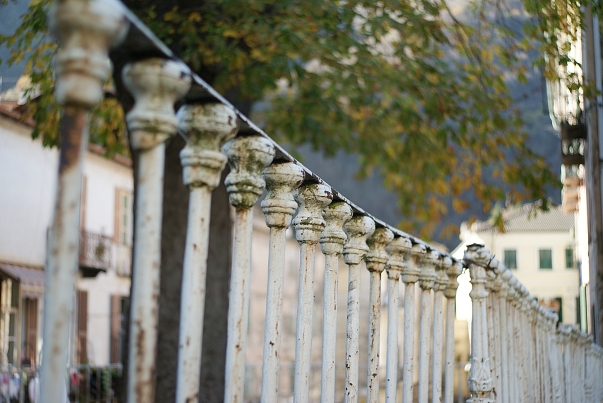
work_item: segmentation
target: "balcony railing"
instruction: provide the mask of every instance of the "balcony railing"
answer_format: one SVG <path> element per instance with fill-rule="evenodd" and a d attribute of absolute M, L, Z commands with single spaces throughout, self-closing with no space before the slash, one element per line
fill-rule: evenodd
<path fill-rule="evenodd" d="M 99 272 L 108 270 L 112 267 L 113 241 L 111 238 L 104 235 L 90 232 L 82 231 L 79 241 L 79 265 L 84 277 L 95 277 Z"/>
<path fill-rule="evenodd" d="M 261 402 L 278 402 L 282 309 L 287 228 L 292 225 L 299 248 L 299 292 L 297 306 L 293 386 L 293 401 L 309 402 L 312 350 L 315 255 L 324 258 L 321 379 L 321 402 L 334 402 L 336 387 L 346 403 L 387 401 L 408 403 L 433 401 L 454 402 L 454 307 L 458 276 L 464 266 L 469 268 L 473 284 L 472 353 L 470 379 L 471 402 L 588 402 L 601 400 L 602 359 L 601 352 L 588 337 L 568 328 L 557 329 L 554 316 L 531 301 L 529 293 L 480 246 L 471 246 L 463 262 L 378 219 L 343 196 L 302 165 L 177 59 L 145 26 L 113 0 L 63 0 L 49 18 L 64 46 L 57 55 L 55 92 L 59 102 L 64 104 L 58 199 L 48 262 L 41 395 L 46 403 L 64 400 L 63 382 L 69 327 L 65 320 L 71 310 L 74 266 L 77 261 L 77 208 L 80 191 L 81 164 L 88 111 L 101 99 L 103 82 L 110 74 L 110 64 L 106 62 L 108 44 L 119 47 L 115 54 L 132 56 L 119 73 L 136 103 L 127 116 L 132 147 L 140 152 L 135 188 L 137 196 L 127 382 L 127 402 L 154 402 L 157 337 L 163 176 L 165 140 L 179 132 L 188 140 L 181 154 L 184 182 L 190 188 L 189 223 L 184 256 L 176 397 L 178 403 L 198 401 L 204 297 L 198 286 L 206 280 L 211 195 L 228 160 L 232 169 L 225 182 L 235 214 L 228 321 L 224 402 L 243 402 L 245 377 L 251 253 L 269 254 L 261 382 Z M 340 256 L 348 267 L 348 287 L 344 383 L 336 383 L 337 280 Z M 254 204 L 265 189 L 268 194 L 261 204 L 266 225 L 271 229 L 269 251 L 252 250 Z M 368 336 L 366 364 L 360 362 L 360 333 L 366 329 Z M 381 310 L 387 311 L 385 346 L 381 348 Z M 360 307 L 360 287 L 369 287 L 369 307 Z M 382 308 L 381 278 L 387 276 L 387 308 Z M 385 372 L 380 368 L 379 351 L 385 351 Z M 361 322 L 360 308 L 369 310 L 367 322 Z M 362 272 L 370 278 L 367 285 L 358 282 Z M 181 107 L 176 115 L 173 108 L 177 101 Z M 237 136 L 237 128 L 244 128 L 244 135 Z M 398 363 L 400 338 L 402 360 Z M 398 293 L 403 288 L 403 304 Z"/>

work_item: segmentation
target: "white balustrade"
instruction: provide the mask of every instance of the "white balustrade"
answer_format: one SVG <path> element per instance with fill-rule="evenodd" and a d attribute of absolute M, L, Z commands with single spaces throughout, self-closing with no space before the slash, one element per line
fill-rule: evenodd
<path fill-rule="evenodd" d="M 69 324 L 77 262 L 78 225 L 83 155 L 87 147 L 89 110 L 102 99 L 104 83 L 112 69 L 107 57 L 109 48 L 123 40 L 117 56 L 124 84 L 136 102 L 126 117 L 132 148 L 136 153 L 136 216 L 131 304 L 127 402 L 154 402 L 158 312 L 163 178 L 165 142 L 179 130 L 187 143 L 181 154 L 184 182 L 189 189 L 189 208 L 183 268 L 176 402 L 198 402 L 205 295 L 212 190 L 217 186 L 227 158 L 231 171 L 225 182 L 234 213 L 234 236 L 229 303 L 224 402 L 243 403 L 248 329 L 254 206 L 265 189 L 267 194 L 261 205 L 270 235 L 267 257 L 266 309 L 262 356 L 261 403 L 274 403 L 280 400 L 279 392 L 283 310 L 287 229 L 291 224 L 300 247 L 293 402 L 308 403 L 310 394 L 316 248 L 318 242 L 325 257 L 323 300 L 321 403 L 334 403 L 339 384 L 346 403 L 357 403 L 362 397 L 359 360 L 363 325 L 368 328 L 366 401 L 376 403 L 380 400 L 380 382 L 384 381 L 386 403 L 398 402 L 399 338 L 403 332 L 401 403 L 414 402 L 415 340 L 418 336 L 418 403 L 427 403 L 431 391 L 431 403 L 454 403 L 454 304 L 462 266 L 469 269 L 472 287 L 471 371 L 469 377 L 470 403 L 550 403 L 601 402 L 603 394 L 603 349 L 575 327 L 557 324 L 557 314 L 542 307 L 505 266 L 480 245 L 469 245 L 462 262 L 372 217 L 305 168 L 181 62 L 120 4 L 112 0 L 64 0 L 52 8 L 48 21 L 62 46 L 56 56 L 56 98 L 63 107 L 58 193 L 52 229 L 50 233 L 46 285 L 41 401 L 51 403 L 64 400 Z M 345 358 L 345 380 L 342 386 L 336 378 L 339 261 L 342 255 L 349 268 Z M 387 271 L 387 346 L 381 344 L 381 283 L 383 270 Z M 361 306 L 361 266 L 364 259 L 369 275 L 369 306 Z M 386 351 L 385 381 L 379 368 L 381 352 Z M 420 287 L 418 329 L 416 325 L 416 289 Z M 404 284 L 404 303 L 399 303 L 399 280 Z M 397 323 L 402 304 L 404 321 L 402 330 Z M 369 323 L 362 324 L 360 311 L 368 312 Z M 237 122 L 243 122 L 242 132 L 237 135 Z M 183 104 L 176 118 L 173 107 Z M 143 53 L 162 57 L 143 58 Z"/>
<path fill-rule="evenodd" d="M 189 207 L 182 281 L 177 384 L 176 393 L 176 403 L 198 403 L 205 295 L 211 202 L 211 193 L 218 186 L 222 171 L 228 159 L 220 150 L 224 142 L 235 136 L 237 131 L 236 116 L 233 109 L 219 103 L 209 104 L 190 104 L 182 106 L 178 113 L 179 131 L 184 137 L 187 143 L 180 153 L 184 183 L 189 189 Z"/>
<path fill-rule="evenodd" d="M 401 273 L 401 279 L 405 286 L 404 301 L 404 339 L 403 350 L 402 403 L 409 403 L 413 402 L 414 349 L 415 321 L 415 286 L 418 280 L 421 272 L 420 267 L 420 262 L 426 254 L 426 249 L 424 245 L 419 244 L 415 244 L 411 249 L 409 258 Z"/>
<path fill-rule="evenodd" d="M 297 206 L 292 193 L 302 182 L 304 178 L 304 173 L 300 166 L 293 163 L 284 163 L 270 165 L 263 171 L 268 194 L 261 204 L 265 217 L 266 224 L 270 229 L 270 237 L 266 307 L 266 316 L 264 330 L 263 365 L 262 376 L 262 392 L 261 399 L 263 403 L 273 402 L 277 401 L 279 382 L 279 356 L 281 341 L 281 329 L 283 290 L 285 263 L 286 229 L 290 225 Z"/>
<path fill-rule="evenodd" d="M 293 221 L 296 239 L 300 245 L 300 260 L 296 336 L 295 370 L 294 379 L 294 403 L 304 403 L 308 401 L 313 321 L 313 311 L 314 291 L 313 286 L 314 278 L 316 245 L 326 224 L 322 216 L 322 210 L 331 203 L 333 196 L 330 188 L 317 184 L 309 184 L 299 188 L 294 192 L 295 198 L 299 206 L 297 213 Z"/>
<path fill-rule="evenodd" d="M 379 228 L 368 238 L 367 243 L 369 250 L 365 257 L 367 269 L 370 271 L 370 307 L 368 344 L 367 383 L 367 403 L 379 403 L 379 363 L 381 315 L 381 275 L 388 261 L 389 255 L 385 248 L 392 242 L 394 236 L 391 230 L 384 228 Z"/>
<path fill-rule="evenodd" d="M 398 378 L 398 332 L 399 288 L 399 281 L 401 273 L 405 266 L 404 260 L 406 255 L 410 252 L 412 245 L 411 241 L 405 237 L 396 237 L 390 244 L 388 248 L 390 255 L 386 267 L 388 275 L 388 313 L 387 336 L 387 350 L 385 391 L 386 403 L 394 403 L 398 401 L 396 397 Z"/>
<path fill-rule="evenodd" d="M 63 108 L 59 132 L 60 138 L 59 165 L 57 187 L 53 217 L 48 239 L 45 284 L 43 334 L 41 392 L 41 401 L 45 403 L 64 401 L 66 397 L 65 370 L 68 360 L 70 321 L 73 311 L 75 280 L 78 268 L 78 257 L 80 229 L 80 209 L 83 161 L 88 147 L 89 111 L 102 100 L 104 84 L 111 72 L 111 64 L 108 58 L 109 48 L 119 43 L 124 37 L 128 23 L 123 19 L 124 9 L 120 2 L 96 0 L 86 1 L 67 0 L 57 3 L 50 9 L 48 17 L 49 27 L 61 45 L 54 59 L 56 83 L 54 90 L 56 100 Z"/>
<path fill-rule="evenodd" d="M 229 297 L 228 330 L 225 376 L 225 403 L 242 403 L 244 399 L 245 356 L 247 339 L 247 331 L 249 316 L 249 296 L 253 221 L 253 207 L 257 200 L 264 190 L 265 182 L 261 174 L 263 169 L 272 162 L 275 153 L 274 148 L 269 140 L 261 136 L 245 136 L 236 138 L 226 143 L 223 148 L 228 158 L 231 171 L 225 180 L 230 202 L 236 209 L 234 229 L 233 256 Z"/>
<path fill-rule="evenodd" d="M 130 134 L 131 147 L 139 152 L 138 163 L 138 173 L 135 183 L 137 188 L 133 261 L 133 281 L 131 299 L 130 332 L 127 397 L 129 402 L 150 402 L 154 400 L 155 387 L 155 361 L 157 345 L 158 304 L 160 288 L 160 256 L 165 142 L 168 138 L 176 134 L 178 123 L 174 110 L 174 103 L 189 90 L 191 80 L 189 70 L 184 64 L 166 59 L 152 58 L 127 65 L 122 72 L 123 82 L 135 99 L 134 108 L 125 116 Z"/>
<path fill-rule="evenodd" d="M 335 366 L 336 362 L 337 318 L 338 274 L 339 259 L 342 255 L 347 236 L 342 227 L 352 218 L 352 210 L 348 204 L 343 202 L 335 202 L 326 207 L 323 214 L 326 224 L 319 241 L 325 257 L 324 291 L 323 302 L 322 372 L 321 387 L 321 403 L 335 403 L 335 387 L 336 379 Z"/>
<path fill-rule="evenodd" d="M 421 261 L 421 270 L 419 276 L 419 284 L 421 289 L 420 300 L 420 324 L 419 365 L 418 398 L 419 403 L 428 403 L 429 381 L 429 367 L 431 352 L 432 321 L 433 299 L 432 293 L 437 277 L 435 267 L 440 257 L 437 251 L 433 250 L 428 252 Z"/>
<path fill-rule="evenodd" d="M 374 222 L 371 218 L 364 216 L 355 216 L 343 226 L 348 238 L 343 251 L 345 262 L 349 267 L 348 288 L 347 317 L 346 348 L 345 371 L 345 386 L 344 403 L 358 403 L 359 361 L 359 353 L 360 349 L 359 342 L 360 316 L 360 284 L 359 280 L 360 272 L 360 264 L 369 250 L 366 240 L 374 232 L 375 226 Z"/>

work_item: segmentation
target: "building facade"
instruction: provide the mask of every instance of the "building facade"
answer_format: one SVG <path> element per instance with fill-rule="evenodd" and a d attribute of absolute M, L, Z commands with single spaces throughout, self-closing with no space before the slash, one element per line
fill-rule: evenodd
<path fill-rule="evenodd" d="M 17 105 L 4 103 L 0 105 L 0 188 L 4 189 L 0 204 L 0 365 L 39 365 L 42 340 L 42 322 L 44 282 L 44 271 L 48 233 L 52 218 L 52 207 L 56 192 L 56 174 L 58 167 L 58 150 L 44 147 L 39 139 L 31 140 L 31 125 L 22 121 Z M 84 168 L 79 265 L 75 292 L 77 309 L 73 316 L 70 365 L 80 364 L 103 365 L 119 361 L 122 342 L 122 321 L 130 289 L 130 262 L 132 235 L 132 172 L 129 159 L 121 157 L 106 159 L 99 147 L 91 146 L 86 157 Z"/>

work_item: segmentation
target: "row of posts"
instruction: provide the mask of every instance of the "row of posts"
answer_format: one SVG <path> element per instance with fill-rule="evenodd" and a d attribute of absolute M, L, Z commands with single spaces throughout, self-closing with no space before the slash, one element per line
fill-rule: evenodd
<path fill-rule="evenodd" d="M 488 250 L 479 245 L 468 246 L 464 259 L 469 268 L 472 285 L 471 297 L 473 302 L 471 367 L 469 379 L 469 387 L 472 394 L 471 402 L 496 402 L 504 403 L 527 402 L 564 403 L 583 402 L 601 402 L 603 398 L 603 349 L 592 342 L 592 338 L 571 325 L 559 325 L 557 313 L 543 307 L 500 261 L 494 258 Z"/>
<path fill-rule="evenodd" d="M 419 368 L 419 401 L 427 403 L 430 361 L 436 373 L 446 372 L 446 400 L 452 402 L 453 340 L 453 305 L 461 264 L 406 237 L 395 237 L 389 228 L 377 228 L 369 216 L 353 216 L 352 208 L 344 202 L 334 202 L 330 187 L 315 183 L 306 183 L 303 169 L 294 163 L 272 163 L 275 151 L 271 140 L 259 135 L 237 136 L 236 113 L 229 107 L 219 103 L 183 105 L 176 116 L 173 105 L 188 92 L 192 75 L 184 64 L 166 59 L 152 58 L 124 66 L 122 80 L 136 102 L 126 117 L 132 148 L 139 153 L 138 163 L 133 278 L 127 398 L 129 402 L 153 402 L 157 334 L 164 142 L 179 131 L 188 143 L 181 153 L 184 183 L 191 189 L 183 274 L 177 396 L 179 402 L 197 402 L 201 356 L 201 346 L 211 194 L 228 159 L 231 171 L 226 180 L 230 203 L 236 208 L 228 325 L 225 402 L 242 402 L 250 274 L 253 207 L 265 189 L 269 193 L 261 205 L 270 231 L 270 247 L 262 390 L 262 402 L 275 402 L 277 397 L 286 227 L 292 224 L 301 248 L 295 372 L 295 402 L 308 401 L 312 325 L 313 285 L 316 246 L 319 242 L 326 259 L 324 307 L 322 402 L 334 401 L 337 273 L 341 254 L 349 268 L 347 317 L 345 402 L 358 402 L 359 356 L 359 274 L 364 260 L 370 273 L 371 302 L 368 368 L 369 401 L 376 402 L 379 394 L 378 378 L 382 271 L 387 270 L 389 282 L 388 346 L 386 391 L 388 403 L 396 401 L 398 342 L 398 281 L 405 283 L 403 402 L 412 402 L 414 339 L 415 282 L 421 284 L 421 326 Z M 120 5 L 107 0 L 66 0 L 58 3 L 50 14 L 50 24 L 63 46 L 56 57 L 56 97 L 64 105 L 59 191 L 49 255 L 44 341 L 44 360 L 42 372 L 43 401 L 58 402 L 65 391 L 60 380 L 66 357 L 67 323 L 70 302 L 62 290 L 71 289 L 77 268 L 77 227 L 82 160 L 86 149 L 89 110 L 101 100 L 103 83 L 111 72 L 106 51 L 123 37 L 128 26 Z M 442 352 L 443 338 L 443 297 L 447 298 L 446 357 L 436 353 L 431 361 L 430 351 Z M 433 379 L 432 393 L 437 402 L 442 394 L 440 376 Z"/>
<path fill-rule="evenodd" d="M 122 80 L 136 102 L 126 118 L 132 146 L 139 154 L 136 182 L 136 213 L 127 402 L 153 402 L 157 339 L 163 175 L 165 141 L 179 131 L 188 143 L 180 154 L 184 177 L 190 196 L 183 276 L 176 402 L 197 402 L 198 396 L 211 194 L 227 161 L 232 169 L 225 182 L 231 203 L 236 208 L 228 322 L 225 403 L 243 403 L 243 391 L 250 276 L 253 207 L 265 189 L 268 195 L 261 204 L 270 233 L 270 240 L 262 386 L 262 403 L 277 402 L 286 230 L 291 224 L 301 248 L 300 259 L 294 386 L 294 402 L 308 402 L 312 329 L 313 283 L 316 247 L 319 243 L 325 257 L 322 390 L 321 403 L 334 402 L 335 383 L 336 300 L 339 259 L 342 254 L 349 271 L 347 315 L 345 403 L 357 403 L 359 396 L 359 275 L 363 261 L 370 272 L 370 305 L 367 385 L 369 402 L 379 401 L 378 378 L 382 271 L 388 272 L 388 309 L 385 402 L 397 402 L 398 366 L 398 282 L 404 283 L 402 403 L 413 402 L 416 282 L 420 285 L 419 312 L 418 402 L 453 402 L 454 302 L 461 263 L 419 242 L 383 227 L 377 228 L 369 216 L 355 215 L 349 204 L 334 200 L 330 187 L 307 180 L 303 168 L 292 162 L 273 162 L 275 151 L 272 141 L 261 135 L 238 135 L 235 110 L 221 103 L 184 104 L 175 115 L 173 106 L 190 90 L 191 73 L 183 63 L 153 57 L 124 66 Z M 114 0 L 62 0 L 50 13 L 49 22 L 62 46 L 56 57 L 56 98 L 63 106 L 58 194 L 49 248 L 47 269 L 41 397 L 44 403 L 63 401 L 65 397 L 64 372 L 67 359 L 68 319 L 73 308 L 70 295 L 77 269 L 78 220 L 83 157 L 87 148 L 89 111 L 102 99 L 103 85 L 112 70 L 106 53 L 124 37 L 128 27 L 122 4 Z M 484 250 L 474 246 L 467 254 L 473 285 L 472 363 L 470 381 L 473 402 L 561 402 L 584 401 L 601 396 L 601 352 L 585 336 L 563 327 L 556 331 L 556 319 L 530 299 L 529 293 Z"/>

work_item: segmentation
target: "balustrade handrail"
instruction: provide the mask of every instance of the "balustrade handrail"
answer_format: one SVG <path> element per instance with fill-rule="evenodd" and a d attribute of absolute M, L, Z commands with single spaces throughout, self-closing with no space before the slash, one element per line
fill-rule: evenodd
<path fill-rule="evenodd" d="M 127 395 L 128 403 L 154 401 L 154 372 L 157 337 L 162 204 L 162 184 L 165 140 L 180 131 L 188 143 L 179 155 L 190 197 L 183 269 L 176 402 L 198 402 L 211 194 L 227 161 L 232 169 L 224 181 L 235 212 L 226 358 L 225 403 L 243 403 L 252 251 L 253 207 L 264 190 L 268 192 L 261 205 L 270 236 L 262 374 L 262 403 L 277 401 L 286 241 L 286 229 L 292 225 L 300 250 L 295 354 L 294 403 L 308 402 L 313 323 L 314 281 L 318 244 L 325 258 L 321 403 L 333 403 L 339 257 L 343 257 L 349 273 L 348 279 L 344 403 L 357 403 L 360 398 L 360 275 L 368 270 L 370 287 L 367 368 L 367 402 L 379 402 L 379 368 L 382 272 L 388 273 L 388 318 L 385 402 L 398 402 L 398 288 L 404 284 L 402 372 L 402 403 L 414 401 L 413 385 L 417 382 L 418 402 L 453 402 L 454 302 L 462 266 L 469 268 L 473 285 L 472 347 L 470 385 L 473 402 L 501 401 L 498 396 L 515 396 L 505 402 L 536 401 L 531 397 L 550 395 L 530 391 L 527 376 L 535 373 L 552 392 L 551 375 L 559 377 L 552 362 L 544 360 L 544 346 L 551 346 L 552 316 L 529 300 L 527 290 L 480 246 L 471 246 L 463 261 L 376 218 L 338 192 L 293 157 L 184 64 L 160 40 L 117 0 L 62 0 L 50 13 L 49 22 L 63 47 L 57 52 L 55 92 L 58 102 L 64 105 L 58 195 L 48 256 L 42 373 L 42 402 L 59 402 L 65 393 L 60 380 L 67 358 L 68 325 L 65 320 L 72 307 L 73 269 L 78 260 L 72 249 L 77 243 L 82 160 L 86 152 L 88 111 L 102 98 L 102 87 L 112 68 L 107 61 L 108 47 L 115 47 L 111 56 L 119 58 L 124 85 L 136 102 L 126 117 L 132 148 L 139 153 L 136 183 L 136 236 L 133 249 L 130 339 Z M 567 344 L 586 352 L 586 337 L 574 330 L 561 328 L 560 335 L 568 334 L 579 343 Z M 533 349 L 511 340 L 521 334 L 528 337 L 535 334 Z M 511 359 L 520 360 L 521 377 L 509 377 Z M 573 359 L 579 368 L 595 367 L 568 354 L 567 360 Z M 601 355 L 598 347 L 587 348 L 594 355 Z M 175 115 L 174 106 L 176 102 L 184 103 Z M 591 390 L 582 397 L 601 396 Z M 511 315 L 503 326 L 506 308 Z M 512 351 L 506 358 L 503 345 Z"/>

